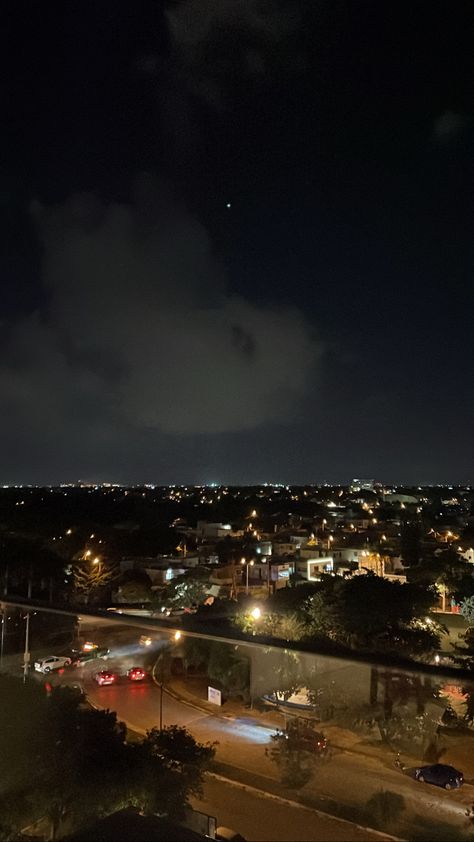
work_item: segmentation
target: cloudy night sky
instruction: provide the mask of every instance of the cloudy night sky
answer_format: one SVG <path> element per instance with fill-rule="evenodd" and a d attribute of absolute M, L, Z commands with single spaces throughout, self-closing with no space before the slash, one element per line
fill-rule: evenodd
<path fill-rule="evenodd" d="M 473 161 L 472 3 L 349 0 L 137 0 L 17 1 L 3 9 L 8 65 L 3 75 L 1 300 L 0 309 L 1 483 L 53 483 L 79 480 L 170 483 L 339 482 L 361 475 L 389 482 L 466 482 L 472 479 Z"/>

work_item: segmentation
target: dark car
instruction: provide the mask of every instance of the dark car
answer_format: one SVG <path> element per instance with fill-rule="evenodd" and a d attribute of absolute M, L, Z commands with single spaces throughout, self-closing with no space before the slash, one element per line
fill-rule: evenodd
<path fill-rule="evenodd" d="M 81 666 L 97 659 L 107 660 L 107 659 L 111 651 L 107 648 L 98 648 L 90 651 L 82 652 L 77 655 L 73 661 L 73 665 L 77 667 Z"/>
<path fill-rule="evenodd" d="M 464 781 L 463 773 L 457 770 L 453 766 L 442 764 L 434 764 L 421 767 L 415 768 L 415 779 L 421 782 L 425 782 L 431 784 L 442 787 L 448 790 L 453 788 L 457 788 L 461 787 Z"/>
<path fill-rule="evenodd" d="M 128 678 L 132 681 L 142 681 L 146 678 L 147 674 L 143 668 L 139 667 L 133 667 L 128 670 L 127 674 Z"/>
<path fill-rule="evenodd" d="M 277 730 L 277 733 L 273 739 L 277 741 L 283 740 L 287 742 L 289 748 L 296 750 L 301 750 L 310 752 L 320 756 L 324 756 L 328 754 L 328 743 L 324 734 L 309 727 L 303 727 L 289 723 L 286 731 Z"/>
<path fill-rule="evenodd" d="M 95 680 L 100 686 L 113 684 L 118 680 L 118 676 L 114 673 L 108 670 L 102 670 L 94 676 Z"/>

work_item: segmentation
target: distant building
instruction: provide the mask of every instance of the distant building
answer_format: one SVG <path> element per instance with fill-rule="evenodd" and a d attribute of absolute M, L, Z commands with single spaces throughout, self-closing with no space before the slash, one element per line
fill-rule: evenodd
<path fill-rule="evenodd" d="M 351 493 L 358 492 L 362 490 L 367 491 L 374 491 L 375 480 L 371 479 L 360 479 L 354 478 L 351 483 L 349 489 Z"/>
<path fill-rule="evenodd" d="M 304 578 L 309 581 L 318 581 L 323 573 L 327 573 L 326 574 L 334 572 L 334 560 L 332 556 L 313 557 L 312 558 L 304 559 L 297 559 L 294 564 L 295 568 L 295 572 Z"/>
<path fill-rule="evenodd" d="M 468 562 L 473 563 L 474 563 L 474 548 L 472 547 L 471 547 L 463 551 L 460 547 L 459 552 L 461 557 Z"/>
<path fill-rule="evenodd" d="M 198 521 L 197 523 L 196 532 L 197 538 L 202 541 L 228 537 L 232 532 L 232 527 L 230 524 L 218 523 L 212 523 L 205 521 Z"/>

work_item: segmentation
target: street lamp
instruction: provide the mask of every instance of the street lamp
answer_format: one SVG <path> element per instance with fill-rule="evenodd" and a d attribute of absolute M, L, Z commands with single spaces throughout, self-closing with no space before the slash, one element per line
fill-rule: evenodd
<path fill-rule="evenodd" d="M 262 614 L 261 610 L 257 605 L 250 613 L 251 615 L 254 620 L 258 620 L 261 618 L 261 614 Z"/>
<path fill-rule="evenodd" d="M 253 566 L 254 564 L 254 560 L 252 560 L 248 561 L 244 558 L 241 559 L 241 564 L 246 566 L 246 594 L 248 597 L 249 589 L 249 566 Z"/>
<path fill-rule="evenodd" d="M 0 654 L 0 667 L 3 667 L 4 650 L 5 632 L 6 628 L 7 612 L 7 606 L 3 604 L 2 609 L 2 615 L 1 624 L 2 622 L 1 631 Z"/>
<path fill-rule="evenodd" d="M 160 678 L 159 682 L 160 690 L 160 697 L 159 720 L 159 729 L 161 733 L 163 729 L 163 696 L 164 674 L 164 667 L 163 652 L 161 652 L 159 657 L 160 663 Z M 180 640 L 182 635 L 181 631 L 177 630 L 174 634 L 170 642 L 172 641 L 176 642 Z"/>

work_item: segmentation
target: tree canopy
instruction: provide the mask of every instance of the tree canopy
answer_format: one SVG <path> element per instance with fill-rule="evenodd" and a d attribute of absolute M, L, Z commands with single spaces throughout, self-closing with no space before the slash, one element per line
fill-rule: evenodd
<path fill-rule="evenodd" d="M 84 707 L 80 693 L 68 687 L 57 687 L 46 697 L 43 688 L 29 682 L 25 685 L 15 678 L 0 676 L 0 690 L 2 699 L 0 777 L 2 797 L 0 806 L 4 838 L 17 834 L 24 826 L 40 819 L 49 821 L 51 839 L 64 831 L 68 832 L 95 818 L 129 805 L 137 806 L 142 810 L 179 816 L 190 795 L 200 794 L 203 774 L 214 754 L 214 745 L 197 743 L 185 729 L 174 726 L 162 730 L 152 729 L 141 742 L 126 743 L 126 729 L 113 712 Z"/>
<path fill-rule="evenodd" d="M 426 623 L 426 616 L 433 604 L 433 593 L 431 589 L 410 583 L 400 584 L 369 573 L 347 579 L 329 576 L 323 577 L 318 591 L 306 601 L 307 626 L 315 635 L 322 635 L 346 645 L 377 651 L 403 650 L 406 654 L 416 654 L 437 649 L 439 642 L 439 631 L 433 622 Z"/>

